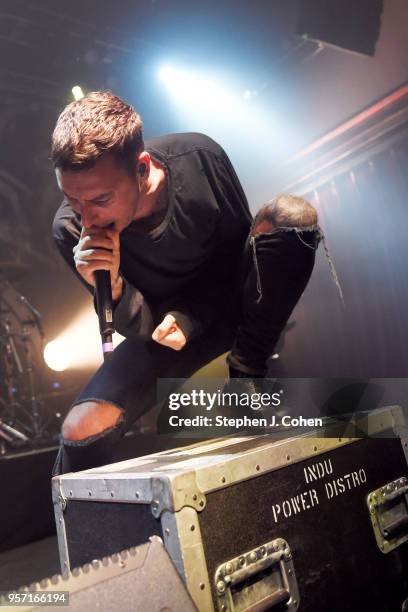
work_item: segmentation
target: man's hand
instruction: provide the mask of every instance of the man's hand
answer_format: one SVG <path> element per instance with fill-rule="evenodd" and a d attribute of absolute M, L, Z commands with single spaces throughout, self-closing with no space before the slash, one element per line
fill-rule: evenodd
<path fill-rule="evenodd" d="M 178 351 L 182 349 L 185 345 L 187 340 L 183 332 L 176 322 L 175 318 L 172 314 L 167 314 L 161 323 L 154 331 L 151 338 L 158 343 Z"/>
<path fill-rule="evenodd" d="M 95 279 L 94 272 L 98 270 L 109 270 L 111 275 L 112 297 L 114 301 L 119 300 L 122 294 L 123 286 L 123 281 L 119 273 L 120 257 L 120 250 L 119 233 L 113 229 L 103 228 L 94 228 L 86 229 L 82 228 L 80 238 L 78 243 L 73 249 L 75 265 L 78 272 L 87 283 L 95 287 Z"/>

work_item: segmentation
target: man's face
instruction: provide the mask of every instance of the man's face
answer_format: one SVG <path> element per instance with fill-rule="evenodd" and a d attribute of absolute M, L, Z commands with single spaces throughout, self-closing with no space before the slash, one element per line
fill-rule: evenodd
<path fill-rule="evenodd" d="M 111 227 L 120 232 L 128 226 L 133 220 L 137 210 L 140 197 L 139 187 L 135 172 L 135 177 L 131 176 L 125 167 L 118 164 L 111 155 L 105 155 L 98 160 L 92 168 L 75 171 L 56 168 L 56 176 L 59 187 L 64 194 L 66 202 L 70 205 L 72 209 L 80 215 L 82 225 L 85 229 Z"/>

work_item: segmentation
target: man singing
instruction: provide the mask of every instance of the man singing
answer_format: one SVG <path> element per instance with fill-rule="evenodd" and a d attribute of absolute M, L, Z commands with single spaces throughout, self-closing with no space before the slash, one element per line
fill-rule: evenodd
<path fill-rule="evenodd" d="M 110 463 L 112 447 L 137 418 L 155 405 L 157 378 L 186 378 L 226 350 L 230 377 L 253 381 L 266 376 L 267 362 L 289 317 L 305 288 L 312 272 L 319 235 L 316 210 L 302 198 L 284 195 L 262 207 L 253 222 L 244 192 L 228 157 L 217 143 L 203 134 L 172 134 L 143 141 L 141 119 L 134 109 L 109 92 L 94 92 L 66 106 L 58 119 L 52 138 L 52 158 L 58 183 L 64 197 L 53 224 L 54 239 L 64 259 L 92 293 L 95 285 L 94 273 L 98 270 L 110 270 L 115 329 L 126 338 L 99 369 L 76 399 L 63 424 L 60 450 L 54 470 L 54 475 Z"/>

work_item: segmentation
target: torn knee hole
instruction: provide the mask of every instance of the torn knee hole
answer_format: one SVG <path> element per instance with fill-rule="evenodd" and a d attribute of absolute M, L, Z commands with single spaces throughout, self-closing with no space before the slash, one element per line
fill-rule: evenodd
<path fill-rule="evenodd" d="M 257 235 L 261 233 L 269 233 L 273 231 L 275 227 L 273 220 L 273 209 L 270 205 L 266 205 L 258 211 L 254 220 L 250 235 L 253 236 Z"/>
<path fill-rule="evenodd" d="M 273 224 L 270 220 L 266 219 L 262 219 L 260 220 L 255 222 L 253 227 L 250 233 L 251 236 L 255 236 L 258 235 L 262 233 L 268 233 L 272 232 L 275 228 Z"/>
<path fill-rule="evenodd" d="M 63 438 L 69 441 L 82 441 L 95 436 L 102 436 L 108 431 L 119 426 L 123 419 L 123 412 L 115 406 L 108 404 L 86 403 L 74 406 L 68 414 L 62 426 L 62 434 Z"/>

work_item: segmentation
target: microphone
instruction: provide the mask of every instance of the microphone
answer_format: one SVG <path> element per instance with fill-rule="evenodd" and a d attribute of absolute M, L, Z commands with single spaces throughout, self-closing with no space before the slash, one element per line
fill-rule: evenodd
<path fill-rule="evenodd" d="M 96 292 L 96 298 L 97 310 L 99 321 L 99 327 L 101 336 L 103 356 L 105 361 L 110 356 L 113 351 L 112 333 L 114 334 L 112 296 L 111 287 L 110 272 L 107 270 L 95 270 Z"/>

